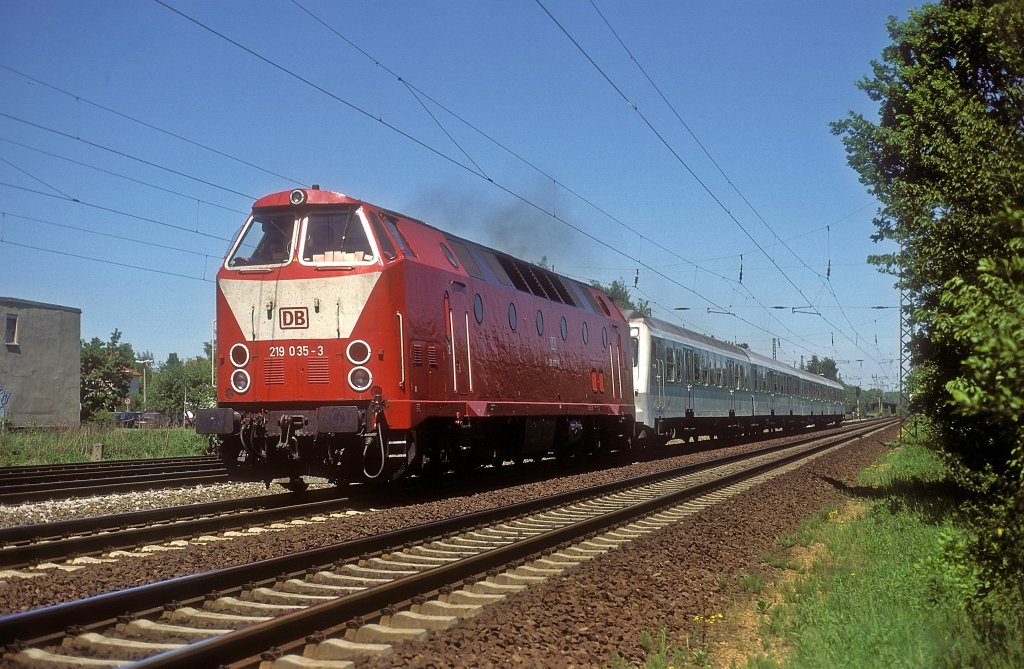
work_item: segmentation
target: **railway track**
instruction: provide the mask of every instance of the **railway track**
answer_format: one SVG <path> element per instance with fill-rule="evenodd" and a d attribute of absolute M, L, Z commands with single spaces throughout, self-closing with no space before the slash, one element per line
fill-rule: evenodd
<path fill-rule="evenodd" d="M 0 528 L 0 569 L 18 569 L 40 561 L 64 559 L 70 556 L 87 557 L 119 550 L 127 550 L 146 544 L 158 544 L 174 540 L 320 514 L 327 514 L 352 509 L 352 501 L 340 497 L 336 488 L 296 494 L 292 493 L 237 499 L 82 518 L 50 523 Z"/>
<path fill-rule="evenodd" d="M 141 667 L 216 666 L 220 664 L 291 666 L 346 666 L 323 664 L 388 652 L 390 643 L 444 629 L 514 592 L 676 521 L 766 477 L 888 425 L 866 427 L 837 436 L 818 437 L 807 443 L 698 468 L 689 467 L 414 527 L 263 562 L 188 576 L 0 619 L 0 638 L 26 640 L 7 654 L 6 661 L 23 666 L 75 666 L 79 656 L 104 661 L 90 666 L 116 666 L 129 660 Z"/>
<path fill-rule="evenodd" d="M 0 469 L 0 504 L 10 504 L 75 497 L 87 494 L 105 494 L 228 481 L 227 470 L 217 458 L 209 456 L 179 458 L 120 461 L 106 461 L 60 465 L 13 467 Z"/>
<path fill-rule="evenodd" d="M 45 561 L 73 558 L 79 560 L 123 550 L 133 550 L 145 545 L 159 544 L 258 525 L 361 508 L 363 504 L 340 496 L 339 489 L 331 489 L 229 500 L 83 518 L 43 524 L 24 525 L 0 529 L 0 569 L 17 570 Z M 653 451 L 628 453 L 621 460 L 651 459 L 662 457 L 673 451 L 657 449 Z M 487 489 L 491 481 L 482 481 L 467 487 L 467 491 Z M 814 435 L 787 444 L 796 445 L 820 438 Z M 839 434 L 854 427 L 848 426 L 833 432 Z M 526 473 L 525 479 L 532 480 L 537 478 Z M 780 447 L 772 446 L 766 452 Z"/>

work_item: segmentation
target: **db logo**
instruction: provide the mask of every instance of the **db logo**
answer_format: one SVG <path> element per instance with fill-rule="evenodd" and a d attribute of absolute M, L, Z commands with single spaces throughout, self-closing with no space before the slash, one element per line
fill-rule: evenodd
<path fill-rule="evenodd" d="M 308 307 L 298 307 L 294 308 L 279 308 L 279 327 L 282 329 L 306 329 L 309 327 L 308 314 Z"/>

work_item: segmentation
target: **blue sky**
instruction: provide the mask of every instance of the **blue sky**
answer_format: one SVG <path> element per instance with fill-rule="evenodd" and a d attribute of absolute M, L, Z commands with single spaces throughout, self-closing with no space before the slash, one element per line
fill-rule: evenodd
<path fill-rule="evenodd" d="M 892 250 L 869 241 L 876 204 L 860 185 L 828 123 L 854 110 L 871 115 L 876 107 L 854 86 L 888 42 L 885 21 L 917 5 L 904 2 L 617 2 L 594 0 L 387 2 L 143 0 L 92 2 L 5 1 L 0 7 L 0 259 L 2 295 L 82 308 L 82 338 L 106 337 L 116 327 L 138 351 L 194 357 L 211 334 L 215 270 L 255 197 L 313 182 L 411 215 L 534 262 L 544 257 L 561 273 L 587 280 L 637 282 L 636 298 L 652 300 L 655 315 L 770 354 L 773 337 L 780 340 L 779 358 L 790 362 L 816 355 L 838 359 L 844 380 L 894 388 L 898 373 L 898 310 L 898 293 L 866 260 L 867 255 Z"/>

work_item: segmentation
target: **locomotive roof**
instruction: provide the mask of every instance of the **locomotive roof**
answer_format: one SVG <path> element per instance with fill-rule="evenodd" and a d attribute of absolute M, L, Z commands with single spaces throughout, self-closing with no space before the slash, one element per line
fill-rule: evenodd
<path fill-rule="evenodd" d="M 354 198 L 339 192 L 321 189 L 315 185 L 311 188 L 302 188 L 270 194 L 258 199 L 252 209 L 275 207 L 304 207 L 310 205 L 342 205 L 367 206 L 434 231 L 447 240 L 461 243 L 470 248 L 492 254 L 499 259 L 506 258 L 514 265 L 514 269 L 502 270 L 508 275 L 503 279 L 492 263 L 479 263 L 478 271 L 473 277 L 514 286 L 519 290 L 555 302 L 559 302 L 612 318 L 624 318 L 615 303 L 600 290 L 585 283 L 557 273 L 531 262 L 522 260 L 504 252 L 453 234 L 421 220 L 375 204 Z M 293 197 L 299 190 L 305 195 L 297 203 Z M 597 293 L 605 297 L 596 300 L 593 293 Z M 566 286 L 559 286 L 557 281 L 552 281 L 553 276 Z M 460 270 L 470 273 L 464 265 Z"/>

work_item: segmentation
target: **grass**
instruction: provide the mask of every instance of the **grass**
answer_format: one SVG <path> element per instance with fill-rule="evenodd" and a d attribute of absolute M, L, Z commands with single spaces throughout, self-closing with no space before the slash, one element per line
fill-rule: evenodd
<path fill-rule="evenodd" d="M 749 630 L 723 629 L 725 638 L 702 644 L 707 653 L 698 654 L 654 643 L 648 649 L 647 667 L 719 666 L 752 669 L 797 669 L 827 667 L 989 667 L 996 669 L 1024 666 L 1024 607 L 1019 590 L 979 582 L 979 571 L 964 555 L 969 537 L 958 523 L 959 491 L 947 481 L 945 466 L 929 451 L 915 443 L 890 451 L 882 460 L 862 471 L 857 483 L 847 491 L 853 499 L 848 506 L 823 508 L 794 533 L 781 539 L 766 563 L 775 569 L 776 582 L 760 584 L 749 573 L 738 574 L 739 592 L 734 608 L 749 620 Z M 667 638 L 664 629 L 657 639 Z"/>
<path fill-rule="evenodd" d="M 124 429 L 86 424 L 79 428 L 49 430 L 37 429 L 25 429 L 0 431 L 0 466 L 9 466 L 68 463 L 93 460 L 94 450 L 99 450 L 104 460 L 155 458 L 200 455 L 206 452 L 208 442 L 189 428 L 143 429 Z M 96 444 L 102 445 L 100 449 L 93 449 Z"/>

